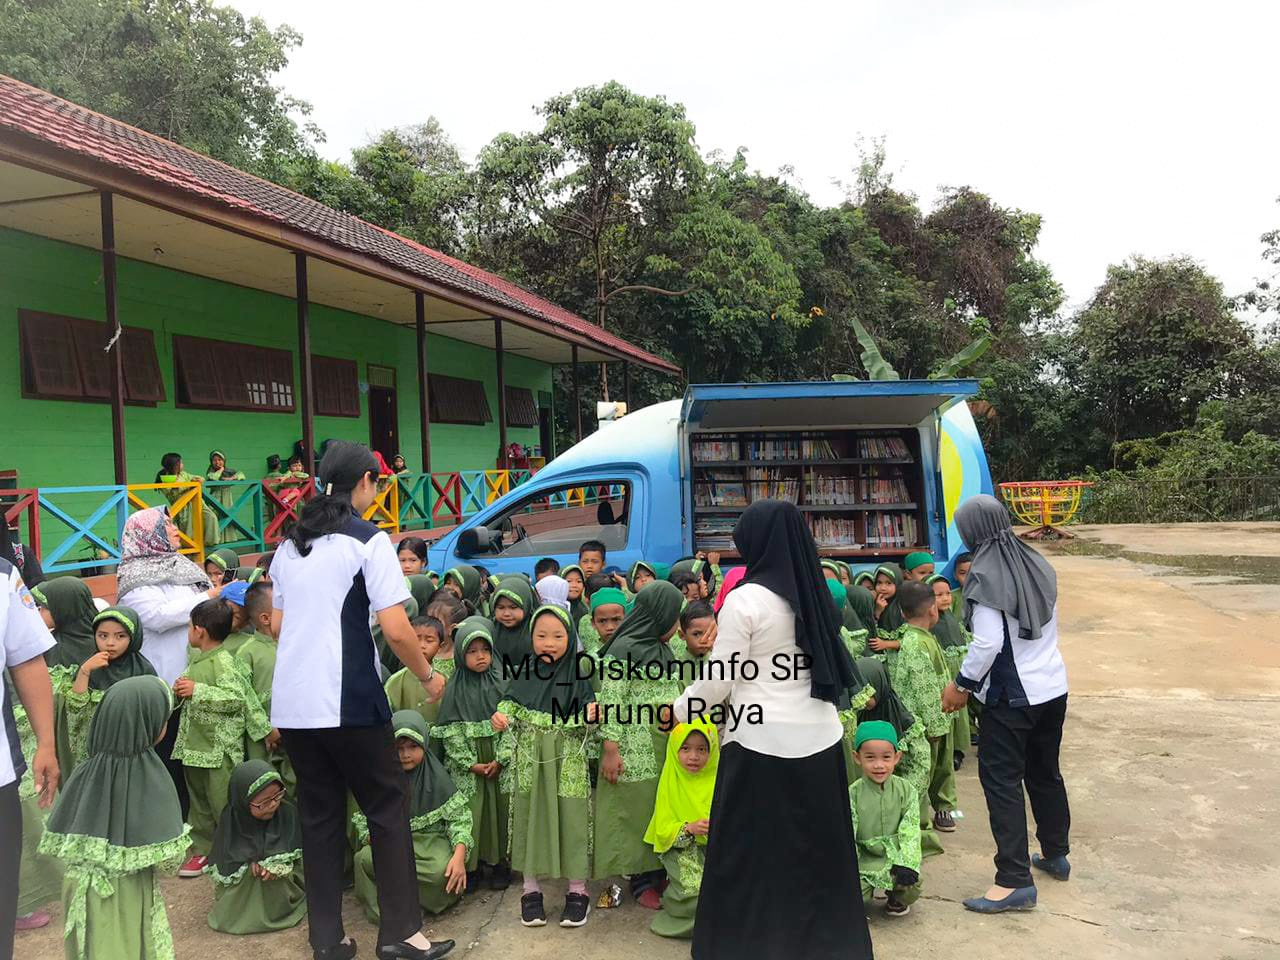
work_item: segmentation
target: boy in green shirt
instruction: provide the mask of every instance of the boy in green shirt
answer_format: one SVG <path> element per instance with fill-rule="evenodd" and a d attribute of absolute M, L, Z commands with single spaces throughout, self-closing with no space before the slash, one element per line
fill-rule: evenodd
<path fill-rule="evenodd" d="M 271 725 L 242 667 L 222 645 L 232 629 L 233 615 L 230 605 L 218 598 L 198 603 L 191 612 L 188 641 L 192 649 L 186 670 L 174 684 L 174 696 L 183 701 L 177 734 L 172 753 L 173 758 L 182 761 L 190 799 L 189 817 L 193 854 L 178 872 L 181 877 L 201 876 L 207 863 L 213 834 L 226 802 L 230 777 L 235 765 L 243 759 L 245 736 L 258 741 L 271 733 Z"/>
<path fill-rule="evenodd" d="M 241 635 L 247 635 L 234 652 L 237 663 L 245 669 L 251 686 L 266 717 L 270 718 L 271 692 L 277 653 L 277 642 L 271 633 L 272 595 L 273 589 L 271 582 L 259 582 L 248 588 L 244 598 L 244 614 L 246 622 Z M 281 777 L 291 796 L 295 793 L 296 777 L 285 753 L 278 730 L 273 727 L 264 737 L 254 738 L 246 732 L 245 753 L 247 759 L 259 759 L 267 761 Z M 227 649 L 231 637 L 222 645 Z"/>
<path fill-rule="evenodd" d="M 897 732 L 890 722 L 877 720 L 859 723 L 855 737 L 854 757 L 863 774 L 848 788 L 863 900 L 870 906 L 876 888 L 887 892 L 886 913 L 892 917 L 904 917 L 921 894 L 920 868 L 922 860 L 919 799 L 916 790 L 905 780 L 893 774 L 902 755 L 898 748 Z"/>

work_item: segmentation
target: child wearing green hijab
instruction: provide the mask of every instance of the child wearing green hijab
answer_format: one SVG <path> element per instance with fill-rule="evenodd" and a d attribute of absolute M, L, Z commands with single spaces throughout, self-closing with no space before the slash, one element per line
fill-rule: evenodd
<path fill-rule="evenodd" d="M 232 582 L 235 578 L 239 565 L 239 556 L 233 549 L 224 548 L 210 553 L 205 557 L 204 568 L 213 586 L 217 586 Z"/>
<path fill-rule="evenodd" d="M 525 876 L 520 919 L 523 926 L 544 926 L 547 918 L 538 877 L 558 877 L 570 880 L 560 924 L 569 927 L 583 926 L 590 908 L 585 881 L 590 871 L 592 816 L 586 745 L 597 711 L 594 691 L 579 669 L 568 613 L 553 605 L 537 608 L 531 619 L 531 650 L 539 664 L 514 677 L 501 704 L 495 729 L 509 722 L 515 741 L 511 806 L 511 866 Z"/>
<path fill-rule="evenodd" d="M 910 913 L 910 905 L 918 900 L 922 889 L 920 879 L 921 860 L 920 813 L 918 796 L 910 784 L 893 773 L 901 759 L 896 730 L 890 722 L 868 721 L 859 725 L 855 742 L 855 758 L 862 775 L 848 788 L 862 894 L 866 906 L 872 904 L 875 889 L 887 891 L 886 913 L 893 918 Z"/>
<path fill-rule="evenodd" d="M 506 660 L 517 666 L 530 651 L 532 614 L 535 607 L 533 587 L 524 576 L 515 575 L 502 578 L 493 596 L 493 658 L 500 677 L 504 682 L 509 679 L 504 670 Z"/>
<path fill-rule="evenodd" d="M 662 860 L 669 882 L 661 897 L 661 908 L 650 924 L 650 931 L 660 936 L 687 939 L 692 937 L 710 824 L 711 807 L 719 758 L 719 739 L 716 727 L 705 718 L 691 723 L 678 724 L 668 738 L 666 758 L 655 799 L 654 810 L 643 838 Z"/>
<path fill-rule="evenodd" d="M 602 720 L 598 735 L 602 744 L 596 806 L 594 875 L 600 880 L 615 875 L 630 875 L 633 897 L 650 909 L 658 909 L 662 862 L 645 841 L 639 825 L 648 822 L 666 754 L 667 736 L 650 719 L 660 707 L 670 704 L 683 692 L 675 655 L 669 644 L 676 632 L 685 597 L 668 581 L 654 581 L 640 588 L 631 609 L 610 642 L 600 649 L 601 704 Z M 643 673 L 644 679 L 628 679 L 636 670 Z"/>
<path fill-rule="evenodd" d="M 971 636 L 952 610 L 954 606 L 950 582 L 943 575 L 933 575 L 926 580 L 934 592 L 939 618 L 933 632 L 943 652 L 950 678 L 958 674 L 967 652 Z M 959 770 L 970 742 L 972 732 L 968 709 L 961 709 L 952 713 L 952 756 L 954 769 Z"/>
<path fill-rule="evenodd" d="M 892 639 L 894 633 L 902 628 L 904 620 L 897 598 L 897 591 L 904 581 L 900 568 L 893 564 L 884 564 L 876 567 L 874 583 L 876 627 L 877 636 L 885 643 L 884 649 L 895 649 L 896 645 Z"/>
<path fill-rule="evenodd" d="M 562 568 L 559 575 L 569 583 L 570 616 L 575 624 L 579 624 L 583 618 L 589 614 L 590 610 L 588 601 L 585 595 L 586 587 L 586 577 L 581 567 L 575 564 Z"/>
<path fill-rule="evenodd" d="M 252 687 L 246 671 L 221 644 L 231 632 L 232 616 L 230 606 L 218 598 L 200 602 L 191 610 L 188 640 L 191 649 L 187 666 L 174 685 L 174 695 L 183 701 L 177 734 L 171 756 L 182 762 L 190 800 L 188 820 L 192 829 L 192 857 L 179 869 L 180 877 L 198 877 L 207 865 L 214 833 L 226 803 L 230 774 L 243 757 L 245 739 L 263 740 L 273 728 Z"/>
<path fill-rule="evenodd" d="M 42 616 L 57 643 L 44 655 L 47 667 L 78 666 L 97 652 L 93 622 L 98 612 L 91 590 L 83 580 L 74 576 L 66 576 L 44 581 L 29 591 L 40 607 Z"/>
<path fill-rule="evenodd" d="M 66 871 L 63 887 L 65 954 L 68 960 L 173 960 L 175 950 L 156 871 L 169 872 L 181 862 L 190 842 L 173 782 L 153 747 L 162 738 L 173 707 L 172 693 L 162 679 L 149 675 L 124 678 L 105 692 L 89 734 L 87 757 L 62 786 L 48 821 L 39 851 L 60 860 Z"/>
<path fill-rule="evenodd" d="M 428 730 L 425 722 L 417 712 L 405 709 L 392 715 L 392 726 L 402 767 L 408 778 L 409 815 L 415 854 L 419 903 L 430 913 L 439 914 L 457 902 L 467 888 L 466 863 L 468 849 L 473 845 L 471 812 L 466 795 L 458 791 L 443 764 L 426 749 Z M 379 924 L 375 874 L 367 820 L 362 813 L 355 813 L 353 823 L 361 846 L 355 858 L 355 891 L 371 924 Z"/>
<path fill-rule="evenodd" d="M 116 606 L 96 615 L 92 622 L 95 652 L 79 664 L 55 667 L 49 672 L 55 699 L 55 746 L 62 775 L 67 777 L 87 755 L 90 728 L 96 712 L 106 693 L 115 683 L 130 677 L 157 674 L 152 665 L 140 652 L 144 638 L 141 619 L 132 608 Z"/>
<path fill-rule="evenodd" d="M 247 478 L 243 472 L 228 468 L 225 455 L 222 451 L 215 450 L 210 453 L 209 466 L 204 479 L 212 481 L 243 481 Z M 235 488 L 228 486 L 219 486 L 211 489 L 211 495 L 229 512 L 234 504 Z M 228 539 L 235 539 L 235 536 L 225 536 L 229 531 L 224 531 L 224 537 Z"/>
<path fill-rule="evenodd" d="M 632 596 L 637 595 L 642 588 L 652 582 L 660 579 L 655 565 L 642 560 L 633 564 L 627 576 L 627 587 Z"/>
<path fill-rule="evenodd" d="M 461 564 L 450 569 L 445 573 L 440 585 L 444 589 L 448 589 L 461 599 L 471 604 L 473 610 L 479 611 L 483 603 L 482 590 L 483 586 L 482 575 L 473 565 Z"/>
<path fill-rule="evenodd" d="M 211 928 L 223 933 L 242 935 L 288 929 L 297 925 L 306 914 L 306 898 L 301 871 L 301 825 L 296 807 L 285 799 L 286 793 L 281 776 L 264 760 L 250 760 L 236 765 L 230 778 L 227 801 L 214 837 L 208 870 L 214 882 L 214 905 L 207 918 Z"/>
<path fill-rule="evenodd" d="M 820 561 L 820 566 L 829 585 L 833 585 L 839 588 L 841 597 L 846 596 L 848 588 L 844 584 L 844 572 L 840 563 L 829 559 Z M 838 602 L 837 606 L 840 612 L 842 628 L 851 632 L 856 632 L 867 628 L 852 607 L 842 602 Z M 832 593 L 833 597 L 838 596 L 833 588 Z"/>
<path fill-rule="evenodd" d="M 478 874 L 488 869 L 490 889 L 505 890 L 511 880 L 507 861 L 510 784 L 510 765 L 516 744 L 511 729 L 496 731 L 492 722 L 506 688 L 493 657 L 494 627 L 488 619 L 474 615 L 461 623 L 455 634 L 456 657 L 461 663 L 445 689 L 431 738 L 443 742 L 446 767 L 456 786 L 469 800 L 475 841 L 471 848 L 467 869 Z"/>

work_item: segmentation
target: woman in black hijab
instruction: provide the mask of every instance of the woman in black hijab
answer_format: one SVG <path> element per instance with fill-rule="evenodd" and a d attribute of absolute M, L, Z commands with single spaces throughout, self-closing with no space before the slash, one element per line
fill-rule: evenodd
<path fill-rule="evenodd" d="M 710 720 L 727 702 L 737 717 L 727 717 L 712 807 L 704 873 L 692 943 L 693 960 L 796 956 L 811 960 L 871 958 L 872 947 L 861 896 L 837 701 L 857 676 L 840 636 L 840 619 L 820 567 L 815 544 L 801 513 L 789 502 L 766 500 L 751 504 L 736 525 L 733 538 L 748 571 L 720 609 L 716 642 L 701 680 L 696 681 L 672 706 L 675 722 L 688 722 L 702 702 Z"/>

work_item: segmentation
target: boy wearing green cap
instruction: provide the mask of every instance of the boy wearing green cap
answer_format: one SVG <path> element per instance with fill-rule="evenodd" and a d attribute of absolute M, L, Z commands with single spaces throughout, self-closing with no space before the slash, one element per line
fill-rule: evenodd
<path fill-rule="evenodd" d="M 935 568 L 934 559 L 931 554 L 925 551 L 916 551 L 907 555 L 903 562 L 903 567 L 906 572 L 906 581 L 924 581 L 934 574 Z"/>
<path fill-rule="evenodd" d="M 872 904 L 875 888 L 887 891 L 886 913 L 892 917 L 906 916 L 921 894 L 921 839 L 919 802 L 916 790 L 905 780 L 893 774 L 902 756 L 893 724 L 881 719 L 859 723 L 855 737 L 854 757 L 863 775 L 848 788 L 863 899 L 866 904 Z"/>

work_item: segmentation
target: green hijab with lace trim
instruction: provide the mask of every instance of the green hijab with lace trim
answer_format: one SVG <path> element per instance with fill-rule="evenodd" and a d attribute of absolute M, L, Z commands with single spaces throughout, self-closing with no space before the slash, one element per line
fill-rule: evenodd
<path fill-rule="evenodd" d="M 555 616 L 565 628 L 568 638 L 566 652 L 553 662 L 531 663 L 529 669 L 512 679 L 507 698 L 526 709 L 555 717 L 558 722 L 567 722 L 563 718 L 579 718 L 586 705 L 596 699 L 589 679 L 579 667 L 576 633 L 568 613 L 557 606 L 548 605 L 537 608 L 529 619 L 531 626 L 544 616 Z"/>
<path fill-rule="evenodd" d="M 883 635 L 899 629 L 905 622 L 895 593 L 877 619 L 877 625 L 878 633 Z M 891 578 L 899 589 L 902 585 L 903 577 L 900 568 L 893 564 L 886 564 L 876 567 L 875 574 L 877 579 L 882 575 Z"/>
<path fill-rule="evenodd" d="M 442 588 L 452 580 L 457 583 L 461 591 L 461 598 L 472 604 L 473 609 L 480 610 L 484 599 L 482 595 L 483 583 L 480 572 L 473 566 L 466 564 L 461 564 L 449 569 L 444 575 L 441 581 Z"/>
<path fill-rule="evenodd" d="M 457 792 L 455 784 L 441 761 L 427 749 L 428 727 L 425 719 L 415 710 L 401 710 L 392 715 L 392 726 L 396 740 L 407 738 L 424 748 L 424 758 L 416 768 L 408 773 L 409 785 L 409 815 L 411 819 L 427 815 L 445 804 Z"/>
<path fill-rule="evenodd" d="M 942 648 L 964 646 L 968 641 L 962 626 L 950 606 L 944 610 L 939 608 L 939 618 L 932 631 Z M 927 578 L 924 582 L 931 586 L 936 582 L 940 581 L 949 583 L 945 576 L 938 573 Z"/>
<path fill-rule="evenodd" d="M 277 784 L 283 789 L 282 777 L 264 760 L 250 760 L 239 764 L 233 770 L 229 781 L 227 801 L 214 835 L 209 859 L 216 874 L 226 879 L 232 878 L 247 865 L 277 858 L 297 859 L 301 853 L 301 829 L 298 811 L 292 803 L 282 800 L 270 820 L 260 820 L 253 815 L 249 805 L 256 796 L 272 784 Z"/>
<path fill-rule="evenodd" d="M 561 569 L 559 576 L 569 582 L 569 573 L 576 573 L 582 584 L 582 589 L 577 599 L 570 599 L 570 615 L 575 623 L 580 622 L 583 616 L 589 615 L 590 609 L 586 596 L 586 577 L 580 566 L 574 564 Z"/>
<path fill-rule="evenodd" d="M 499 599 L 506 599 L 518 605 L 524 612 L 524 618 L 515 627 L 509 628 L 494 620 L 493 637 L 494 663 L 502 677 L 502 657 L 506 657 L 514 664 L 531 653 L 531 635 L 532 615 L 535 608 L 534 588 L 524 576 L 512 575 L 502 578 L 492 598 L 494 613 Z"/>
<path fill-rule="evenodd" d="M 40 605 L 48 610 L 54 622 L 52 633 L 58 644 L 45 653 L 47 666 L 73 666 L 78 667 L 97 652 L 95 639 L 94 620 L 98 612 L 90 588 L 79 577 L 69 576 L 51 579 L 31 588 L 31 594 Z"/>
<path fill-rule="evenodd" d="M 134 609 L 124 606 L 113 606 L 97 614 L 92 621 L 94 628 L 105 621 L 116 622 L 124 628 L 131 639 L 124 653 L 89 675 L 89 689 L 105 691 L 121 681 L 132 677 L 157 675 L 154 667 L 141 652 L 144 636 L 142 620 Z"/>
<path fill-rule="evenodd" d="M 681 591 L 668 581 L 660 580 L 646 585 L 636 594 L 632 606 L 608 644 L 601 647 L 597 654 L 641 665 L 651 663 L 669 665 L 677 659 L 669 644 L 660 639 L 677 624 L 685 599 Z"/>
<path fill-rule="evenodd" d="M 74 867 L 108 878 L 134 872 L 184 856 L 189 843 L 176 790 L 167 769 L 152 747 L 162 734 L 174 708 L 172 692 L 162 678 L 152 675 L 122 679 L 107 691 L 97 709 L 89 734 L 87 759 L 78 764 L 59 792 L 40 844 L 40 851 Z"/>
<path fill-rule="evenodd" d="M 485 617 L 473 616 L 463 621 L 455 632 L 455 670 L 445 689 L 433 731 L 436 736 L 442 727 L 456 723 L 488 722 L 496 711 L 505 690 L 497 660 L 493 658 L 487 670 L 480 672 L 469 669 L 466 665 L 466 654 L 469 647 L 476 643 L 487 643 L 492 650 L 495 625 Z"/>

